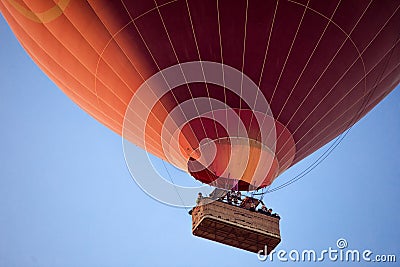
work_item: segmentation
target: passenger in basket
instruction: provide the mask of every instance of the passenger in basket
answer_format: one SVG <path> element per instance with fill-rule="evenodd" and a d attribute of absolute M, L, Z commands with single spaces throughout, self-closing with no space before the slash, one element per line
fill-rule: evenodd
<path fill-rule="evenodd" d="M 279 214 L 275 213 L 271 215 L 273 216 L 271 217 L 275 217 L 279 219 L 280 219 L 280 218 Z"/>
<path fill-rule="evenodd" d="M 196 201 L 196 203 L 198 206 L 200 202 L 203 198 L 202 194 L 200 191 L 198 194 L 198 197 Z"/>
<path fill-rule="evenodd" d="M 256 207 L 254 203 L 252 202 L 251 202 L 249 210 L 252 211 L 256 211 Z"/>
<path fill-rule="evenodd" d="M 262 205 L 261 209 L 258 210 L 258 212 L 265 214 L 267 214 L 268 211 L 265 205 Z"/>
<path fill-rule="evenodd" d="M 272 210 L 270 207 L 266 213 L 266 215 L 271 216 L 272 214 Z"/>

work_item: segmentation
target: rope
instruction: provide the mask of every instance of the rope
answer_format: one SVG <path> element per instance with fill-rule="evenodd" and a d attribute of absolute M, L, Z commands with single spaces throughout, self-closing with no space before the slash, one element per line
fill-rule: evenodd
<path fill-rule="evenodd" d="M 174 186 L 174 188 L 183 206 L 186 210 L 187 211 L 188 211 L 190 210 L 186 207 L 184 202 L 182 198 L 177 189 L 176 185 L 173 180 L 172 177 L 169 172 L 165 164 L 164 160 L 161 160 L 164 167 L 168 175 L 171 182 Z"/>
<path fill-rule="evenodd" d="M 300 173 L 288 181 L 276 187 L 269 189 L 270 185 L 265 193 L 271 193 L 282 189 L 299 180 L 309 173 L 325 160 L 333 151 L 343 140 L 347 135 L 366 108 L 372 96 L 376 90 L 379 84 L 379 82 L 386 70 L 389 62 L 393 55 L 396 45 L 400 38 L 400 32 L 396 40 L 395 40 L 393 48 L 392 48 L 389 56 L 386 61 L 385 65 L 380 75 L 376 78 L 374 87 L 373 89 L 366 98 L 356 115 L 355 115 L 353 120 L 349 122 L 348 126 L 350 126 L 345 132 L 338 136 L 328 149 L 316 160 L 313 163 Z"/>

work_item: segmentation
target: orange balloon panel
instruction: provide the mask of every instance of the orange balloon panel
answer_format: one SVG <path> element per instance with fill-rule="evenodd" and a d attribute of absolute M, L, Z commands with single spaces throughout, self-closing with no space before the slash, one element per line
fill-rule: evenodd
<path fill-rule="evenodd" d="M 101 0 L 82 1 L 78 0 L 0 0 L 0 10 L 22 45 L 37 64 L 74 102 L 104 125 L 155 155 L 189 172 L 198 180 L 219 185 L 238 181 L 241 190 L 268 186 L 281 173 L 339 135 L 354 124 L 385 97 L 400 82 L 400 2 L 396 0 L 381 1 L 297 0 L 292 1 L 238 0 L 115 1 Z M 148 81 L 158 74 L 168 83 L 161 82 L 146 89 Z M 173 75 L 169 72 L 174 65 L 182 72 Z M 175 84 L 181 77 L 188 83 Z M 129 107 L 132 111 L 130 116 L 125 116 Z M 185 65 L 192 61 L 200 64 Z"/>

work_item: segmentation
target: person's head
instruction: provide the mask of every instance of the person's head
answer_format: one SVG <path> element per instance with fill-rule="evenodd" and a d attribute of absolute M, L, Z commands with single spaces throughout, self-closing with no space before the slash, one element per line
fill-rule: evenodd
<path fill-rule="evenodd" d="M 272 213 L 272 209 L 270 209 L 272 208 L 268 209 L 268 211 Z"/>
<path fill-rule="evenodd" d="M 199 191 L 198 196 L 201 197 L 202 195 L 201 191 L 200 193 Z"/>

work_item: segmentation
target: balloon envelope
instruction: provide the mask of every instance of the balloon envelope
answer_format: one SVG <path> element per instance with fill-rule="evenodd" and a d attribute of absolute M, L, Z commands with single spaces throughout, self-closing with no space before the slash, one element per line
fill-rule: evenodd
<path fill-rule="evenodd" d="M 136 1 L 18 0 L 0 0 L 0 10 L 20 42 L 35 62 L 74 102 L 104 125 L 155 155 L 190 173 L 198 180 L 221 187 L 235 187 L 241 190 L 254 189 L 270 185 L 277 176 L 352 126 L 386 96 L 400 82 L 400 2 L 396 0 L 376 1 L 259 0 L 245 1 L 218 0 Z"/>

